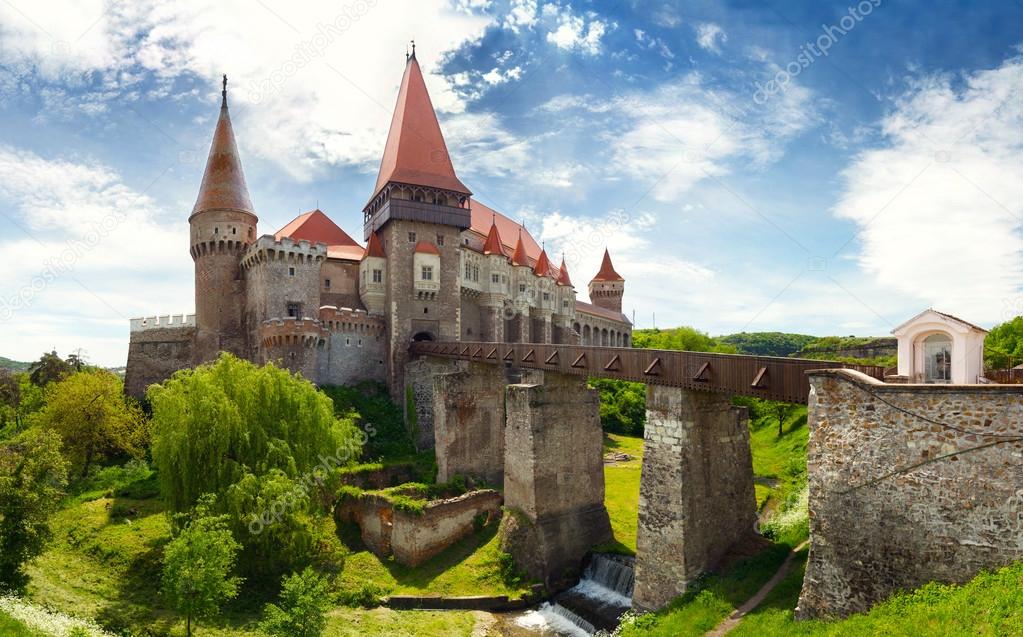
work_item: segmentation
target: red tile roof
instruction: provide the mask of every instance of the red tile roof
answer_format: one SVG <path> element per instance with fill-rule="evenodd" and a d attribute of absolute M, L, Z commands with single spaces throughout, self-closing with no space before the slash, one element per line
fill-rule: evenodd
<path fill-rule="evenodd" d="M 540 256 L 537 260 L 533 270 L 534 274 L 538 276 L 545 277 L 543 276 L 552 277 L 553 275 L 551 265 L 547 256 L 545 250 L 541 250 Z"/>
<path fill-rule="evenodd" d="M 570 279 L 565 260 L 563 255 L 562 261 L 559 268 L 559 273 L 557 279 L 558 284 L 572 287 L 572 283 Z"/>
<path fill-rule="evenodd" d="M 277 232 L 275 237 L 278 241 L 285 236 L 297 241 L 306 239 L 312 243 L 323 243 L 329 246 L 358 246 L 359 244 L 346 233 L 321 211 L 317 209 L 298 216 Z"/>
<path fill-rule="evenodd" d="M 624 281 L 624 278 L 615 271 L 610 258 L 608 250 L 606 248 L 601 267 L 597 274 L 592 280 L 595 281 Z"/>
<path fill-rule="evenodd" d="M 529 266 L 529 260 L 524 245 L 522 231 L 520 230 L 516 246 L 511 258 L 512 264 L 518 266 Z"/>
<path fill-rule="evenodd" d="M 365 250 L 360 246 L 332 245 L 328 247 L 327 258 L 348 260 L 355 261 L 361 261 L 364 256 Z"/>
<path fill-rule="evenodd" d="M 227 106 L 225 94 L 212 142 L 199 192 L 192 214 L 207 210 L 220 209 L 237 210 L 255 214 L 247 189 L 239 154 Z"/>
<path fill-rule="evenodd" d="M 504 256 L 507 256 L 499 233 L 496 221 L 496 213 L 492 220 L 491 227 L 483 247 L 483 253 L 486 255 L 496 254 Z"/>
<path fill-rule="evenodd" d="M 410 56 L 401 83 L 374 191 L 375 196 L 389 181 L 433 187 L 469 194 L 468 188 L 458 179 L 451 162 L 442 133 L 419 66 L 415 56 Z"/>
<path fill-rule="evenodd" d="M 364 256 L 371 257 L 385 258 L 385 254 L 376 231 L 375 230 L 371 232 Z"/>
<path fill-rule="evenodd" d="M 539 256 L 541 247 L 524 227 L 519 223 L 483 204 L 478 200 L 474 198 L 471 203 L 471 230 L 477 233 L 482 237 L 488 237 L 491 226 L 496 224 L 503 243 L 505 254 L 513 254 L 516 244 L 508 241 L 517 242 L 517 235 L 521 232 L 525 253 L 529 259 L 535 261 Z"/>
<path fill-rule="evenodd" d="M 631 325 L 631 322 L 625 314 L 612 310 L 581 301 L 576 300 L 576 312 L 600 317 L 625 323 Z"/>
<path fill-rule="evenodd" d="M 438 248 L 434 244 L 427 241 L 419 241 L 416 245 L 414 251 L 416 253 L 423 253 L 439 255 L 440 254 Z"/>

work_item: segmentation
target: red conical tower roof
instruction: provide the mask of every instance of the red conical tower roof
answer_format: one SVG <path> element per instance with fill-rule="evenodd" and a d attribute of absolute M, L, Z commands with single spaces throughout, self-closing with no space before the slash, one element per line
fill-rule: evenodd
<path fill-rule="evenodd" d="M 365 256 L 368 257 L 374 257 L 385 258 L 385 254 L 376 231 L 375 230 L 371 232 L 367 245 Z"/>
<path fill-rule="evenodd" d="M 226 90 L 226 76 L 224 76 L 224 88 L 222 92 L 222 104 L 199 193 L 192 215 L 207 210 L 222 209 L 237 210 L 256 215 L 248 193 L 227 105 Z"/>
<path fill-rule="evenodd" d="M 529 266 L 528 258 L 522 237 L 521 231 L 520 229 L 517 245 L 511 259 L 512 264 L 518 266 Z"/>
<path fill-rule="evenodd" d="M 608 250 L 606 248 L 600 269 L 596 276 L 591 280 L 595 281 L 624 281 L 624 278 L 615 271 L 610 258 Z"/>
<path fill-rule="evenodd" d="M 564 254 L 559 268 L 559 274 L 557 280 L 558 284 L 567 286 L 572 287 L 572 283 L 570 279 L 565 260 Z"/>
<path fill-rule="evenodd" d="M 469 190 L 457 177 L 449 157 L 445 142 L 417 60 L 414 53 L 408 59 L 402 80 L 376 183 L 374 194 L 378 193 L 389 181 L 440 188 L 471 195 Z"/>
<path fill-rule="evenodd" d="M 552 269 L 544 248 L 542 250 L 537 260 L 533 272 L 538 276 L 552 276 Z"/>
<path fill-rule="evenodd" d="M 496 223 L 496 216 L 495 216 L 483 247 L 483 253 L 486 255 L 496 254 L 506 256 L 504 250 L 503 245 Z"/>

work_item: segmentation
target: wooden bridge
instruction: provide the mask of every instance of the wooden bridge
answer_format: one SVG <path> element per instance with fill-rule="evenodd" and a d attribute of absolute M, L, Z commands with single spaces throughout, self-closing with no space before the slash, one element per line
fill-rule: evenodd
<path fill-rule="evenodd" d="M 515 367 L 548 370 L 581 376 L 610 378 L 703 391 L 742 395 L 774 400 L 806 404 L 810 392 L 806 371 L 833 368 L 853 369 L 883 381 L 884 367 L 869 365 L 855 365 L 832 361 L 683 351 L 551 344 L 519 344 L 511 343 L 418 341 L 411 344 L 409 351 L 413 354 Z"/>

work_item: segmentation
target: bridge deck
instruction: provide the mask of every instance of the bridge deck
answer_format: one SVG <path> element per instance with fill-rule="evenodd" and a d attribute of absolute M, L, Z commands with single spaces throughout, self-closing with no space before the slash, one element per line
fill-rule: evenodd
<path fill-rule="evenodd" d="M 471 342 L 439 342 L 422 341 L 412 343 L 410 350 L 413 354 L 518 367 L 549 370 L 582 376 L 612 378 L 698 390 L 742 395 L 805 404 L 810 393 L 806 371 L 830 368 L 855 369 L 882 381 L 884 368 L 871 365 L 854 365 L 831 361 L 680 351 L 550 344 L 526 344 Z"/>

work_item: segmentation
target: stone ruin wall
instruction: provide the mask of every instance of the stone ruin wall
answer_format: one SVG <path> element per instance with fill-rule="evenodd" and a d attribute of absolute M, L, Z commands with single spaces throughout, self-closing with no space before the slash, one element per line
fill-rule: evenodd
<path fill-rule="evenodd" d="M 164 317 L 160 317 L 161 322 L 143 323 L 151 319 L 133 319 L 131 326 L 129 348 L 126 366 L 125 391 L 128 395 L 139 398 L 143 396 L 147 387 L 152 384 L 163 382 L 175 372 L 192 366 L 196 330 L 193 314 L 181 320 L 177 316 L 178 323 L 163 322 Z"/>
<path fill-rule="evenodd" d="M 962 583 L 986 569 L 993 569 L 1023 558 L 1023 387 L 986 385 L 886 385 L 851 370 L 833 370 L 810 375 L 808 470 L 811 549 L 797 614 L 801 618 L 840 616 L 864 611 L 899 590 L 911 590 L 931 581 Z"/>

